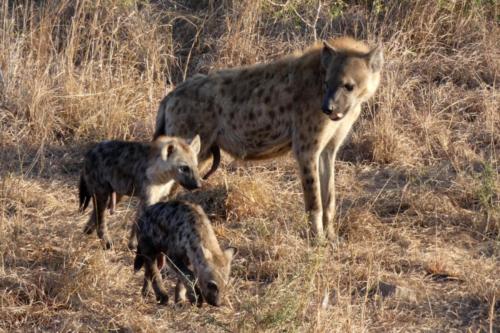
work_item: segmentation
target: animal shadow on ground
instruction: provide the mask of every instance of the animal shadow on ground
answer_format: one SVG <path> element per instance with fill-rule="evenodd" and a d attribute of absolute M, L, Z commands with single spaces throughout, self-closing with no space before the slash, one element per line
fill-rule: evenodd
<path fill-rule="evenodd" d="M 64 181 L 69 182 L 73 181 L 77 183 L 79 173 L 81 168 L 84 155 L 95 143 L 71 143 L 63 145 L 42 145 L 38 146 L 30 145 L 9 145 L 3 147 L 0 151 L 0 159 L 2 163 L 0 167 L 0 177 L 10 173 L 34 179 L 38 178 L 48 180 Z"/>

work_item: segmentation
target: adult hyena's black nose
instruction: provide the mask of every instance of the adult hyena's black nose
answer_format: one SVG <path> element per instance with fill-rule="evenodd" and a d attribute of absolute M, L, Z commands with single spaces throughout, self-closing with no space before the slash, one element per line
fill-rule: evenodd
<path fill-rule="evenodd" d="M 329 96 L 328 96 L 324 98 L 322 105 L 322 111 L 327 115 L 331 115 L 334 110 L 335 110 L 335 106 L 332 100 Z"/>

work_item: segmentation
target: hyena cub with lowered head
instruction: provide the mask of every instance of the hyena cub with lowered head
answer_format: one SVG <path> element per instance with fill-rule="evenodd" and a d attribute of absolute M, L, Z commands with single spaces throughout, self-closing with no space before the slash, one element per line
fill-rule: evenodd
<path fill-rule="evenodd" d="M 220 247 L 208 218 L 200 206 L 183 201 L 170 201 L 155 204 L 145 209 L 138 222 L 138 242 L 137 253 L 134 263 L 134 268 L 136 272 L 145 266 L 145 277 L 142 292 L 143 296 L 147 296 L 151 283 L 158 301 L 165 305 L 168 301 L 167 293 L 162 283 L 160 272 L 164 262 L 164 253 L 170 266 L 176 273 L 178 280 L 175 290 L 175 302 L 185 299 L 187 286 L 187 295 L 191 303 L 197 303 L 200 307 L 205 300 L 209 305 L 220 306 L 229 277 L 231 263 L 235 252 L 235 248 L 228 248 L 223 251 Z"/>
<path fill-rule="evenodd" d="M 106 141 L 99 143 L 86 154 L 79 185 L 80 211 L 83 212 L 93 198 L 93 212 L 83 232 L 90 234 L 97 228 L 97 233 L 107 249 L 111 248 L 111 241 L 108 235 L 106 223 L 104 219 L 104 213 L 108 203 L 112 213 L 116 201 L 116 194 L 120 195 L 136 196 L 140 198 L 138 216 L 144 207 L 154 204 L 161 200 L 171 190 L 165 188 L 165 184 L 172 180 L 190 190 L 202 187 L 198 171 L 198 162 L 197 158 L 200 148 L 200 139 L 198 135 L 189 143 L 183 139 L 172 137 L 162 136 L 149 143 L 114 141 Z M 134 247 L 135 235 L 135 229 L 133 225 L 128 247 Z"/>

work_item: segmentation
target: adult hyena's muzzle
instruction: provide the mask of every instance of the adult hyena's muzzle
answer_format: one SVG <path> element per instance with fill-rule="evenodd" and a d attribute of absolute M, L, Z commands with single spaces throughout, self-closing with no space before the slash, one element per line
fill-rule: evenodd
<path fill-rule="evenodd" d="M 325 103 L 323 103 L 322 109 L 323 113 L 327 115 L 330 119 L 334 121 L 338 121 L 342 119 L 345 115 L 345 112 L 340 112 L 335 104 L 329 101 Z"/>
<path fill-rule="evenodd" d="M 344 117 L 345 113 L 346 112 L 341 112 L 335 102 L 335 92 L 334 90 L 329 88 L 324 98 L 322 105 L 322 110 L 331 120 L 336 121 L 340 120 Z"/>
<path fill-rule="evenodd" d="M 332 112 L 329 116 L 331 120 L 336 121 L 337 121 L 341 120 L 344 116 L 345 114 L 341 112 Z"/>

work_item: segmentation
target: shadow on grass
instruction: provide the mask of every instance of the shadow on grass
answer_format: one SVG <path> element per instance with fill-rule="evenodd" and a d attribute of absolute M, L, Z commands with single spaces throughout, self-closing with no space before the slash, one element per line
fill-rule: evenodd
<path fill-rule="evenodd" d="M 21 175 L 28 178 L 45 180 L 52 179 L 62 181 L 72 181 L 77 179 L 82 163 L 84 154 L 96 143 L 77 143 L 62 145 L 42 145 L 38 146 L 21 144 L 19 145 L 8 145 L 1 148 L 0 155 L 0 177 L 9 174 Z"/>

